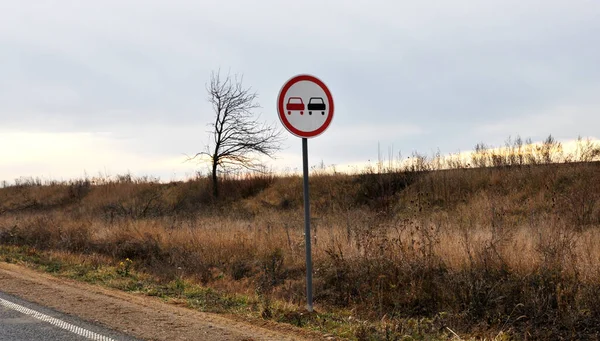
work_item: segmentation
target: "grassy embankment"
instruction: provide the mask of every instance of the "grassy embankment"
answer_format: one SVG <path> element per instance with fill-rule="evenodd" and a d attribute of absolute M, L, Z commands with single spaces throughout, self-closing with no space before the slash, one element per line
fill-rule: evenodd
<path fill-rule="evenodd" d="M 468 165 L 458 157 L 428 159 L 416 154 L 411 164 L 388 169 L 379 166 L 357 175 L 316 173 L 311 178 L 316 314 L 304 314 L 304 251 L 301 178 L 296 176 L 250 175 L 221 180 L 223 199 L 213 200 L 207 178 L 167 184 L 124 176 L 113 179 L 42 184 L 31 180 L 0 189 L 0 253 L 4 261 L 23 263 L 69 277 L 181 301 L 197 309 L 277 320 L 357 340 L 443 339 L 457 335 L 495 339 L 594 339 L 600 336 L 600 165 L 595 147 L 566 159 L 554 141 L 523 153 L 515 147 L 500 151 L 479 147 Z"/>

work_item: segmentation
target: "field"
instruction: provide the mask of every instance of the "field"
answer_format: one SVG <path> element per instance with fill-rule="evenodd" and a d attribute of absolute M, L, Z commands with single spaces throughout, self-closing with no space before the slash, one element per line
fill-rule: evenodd
<path fill-rule="evenodd" d="M 314 169 L 310 177 L 316 314 L 305 313 L 302 177 L 294 175 L 243 174 L 221 178 L 221 198 L 213 199 L 209 179 L 202 176 L 184 182 L 162 183 L 146 178 L 137 180 L 128 175 L 99 179 L 84 179 L 58 183 L 28 179 L 0 188 L 0 251 L 1 260 L 26 264 L 62 275 L 152 295 L 181 300 L 195 309 L 237 314 L 285 322 L 350 339 L 363 340 L 383 340 L 471 338 L 531 340 L 600 339 L 600 163 L 597 155 L 557 160 L 557 144 L 551 139 L 534 153 L 522 154 L 514 149 L 498 154 L 482 146 L 467 164 L 457 158 L 444 159 L 413 156 L 413 163 L 395 167 L 380 163 L 355 175 Z"/>

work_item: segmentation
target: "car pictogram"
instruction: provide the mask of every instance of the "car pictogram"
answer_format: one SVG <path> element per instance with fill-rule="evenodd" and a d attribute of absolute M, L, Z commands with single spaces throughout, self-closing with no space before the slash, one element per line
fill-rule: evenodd
<path fill-rule="evenodd" d="M 305 110 L 305 106 L 301 97 L 290 97 L 286 105 L 286 109 L 288 113 L 290 116 L 292 111 L 300 111 L 300 114 L 303 115 L 303 111 Z"/>
<path fill-rule="evenodd" d="M 322 115 L 325 115 L 326 108 L 326 104 L 324 102 L 323 98 L 319 97 L 311 97 L 307 106 L 307 108 L 309 111 L 309 115 L 312 115 L 312 111 L 321 111 Z"/>

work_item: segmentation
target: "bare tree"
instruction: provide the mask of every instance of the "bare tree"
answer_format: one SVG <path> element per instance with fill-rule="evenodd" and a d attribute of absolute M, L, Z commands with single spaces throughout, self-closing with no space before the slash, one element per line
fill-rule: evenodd
<path fill-rule="evenodd" d="M 210 158 L 212 170 L 213 195 L 217 198 L 219 194 L 218 181 L 218 172 L 230 169 L 241 168 L 252 170 L 260 170 L 264 168 L 259 156 L 273 157 L 275 153 L 281 149 L 282 131 L 274 126 L 259 121 L 259 115 L 255 115 L 254 111 L 261 108 L 257 101 L 258 95 L 249 87 L 244 89 L 242 76 L 228 74 L 224 78 L 218 70 L 211 73 L 210 82 L 207 86 L 208 100 L 211 104 L 215 114 L 214 123 L 211 123 L 211 139 L 204 152 L 197 153 L 192 159 L 204 155 Z"/>

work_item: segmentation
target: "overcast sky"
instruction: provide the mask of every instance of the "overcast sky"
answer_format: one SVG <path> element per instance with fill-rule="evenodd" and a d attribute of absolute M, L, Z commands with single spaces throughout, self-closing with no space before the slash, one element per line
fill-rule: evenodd
<path fill-rule="evenodd" d="M 208 140 L 207 127 L 213 116 L 204 90 L 212 69 L 244 74 L 244 84 L 258 92 L 262 109 L 257 112 L 263 120 L 279 125 L 276 109 L 277 93 L 285 81 L 295 74 L 306 73 L 320 77 L 332 91 L 336 106 L 335 118 L 326 132 L 309 141 L 310 164 L 344 165 L 376 160 L 378 143 L 385 155 L 390 148 L 407 156 L 413 151 L 450 153 L 472 149 L 478 141 L 500 146 L 507 137 L 518 135 L 540 141 L 550 133 L 563 142 L 580 136 L 600 138 L 600 0 L 544 0 L 362 1 L 200 0 L 178 1 L 136 0 L 70 1 L 0 0 L 0 180 L 12 180 L 22 175 L 56 179 L 123 173 L 157 176 L 164 180 L 181 179 L 207 166 L 184 162 L 185 155 L 201 151 Z M 284 148 L 270 165 L 277 168 L 301 169 L 301 140 L 287 133 Z"/>

